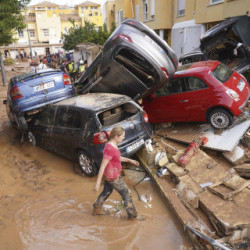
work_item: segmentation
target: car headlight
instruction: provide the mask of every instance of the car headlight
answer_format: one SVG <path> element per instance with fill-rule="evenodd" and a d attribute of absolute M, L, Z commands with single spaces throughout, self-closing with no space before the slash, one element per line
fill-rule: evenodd
<path fill-rule="evenodd" d="M 229 88 L 226 92 L 230 97 L 236 101 L 240 100 L 239 99 L 239 96 L 234 90 L 230 89 Z"/>

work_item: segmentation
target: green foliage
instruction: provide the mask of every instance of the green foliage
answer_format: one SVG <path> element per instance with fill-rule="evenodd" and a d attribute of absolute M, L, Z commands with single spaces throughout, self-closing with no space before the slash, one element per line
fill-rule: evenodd
<path fill-rule="evenodd" d="M 66 50 L 70 50 L 75 49 L 76 45 L 80 44 L 81 43 L 93 43 L 101 45 L 103 45 L 113 31 L 112 28 L 110 32 L 108 32 L 106 24 L 103 25 L 103 27 L 99 27 L 96 31 L 95 24 L 90 22 L 86 20 L 84 22 L 84 26 L 76 26 L 74 20 L 68 20 L 74 25 L 70 28 L 68 34 L 62 34 L 62 39 L 63 37 L 64 44 L 63 48 Z"/>
<path fill-rule="evenodd" d="M 25 27 L 24 18 L 22 11 L 27 5 L 30 1 L 31 0 L 1 0 L 0 5 L 0 46 L 7 45 L 13 42 L 14 42 L 13 36 L 15 30 L 19 30 L 24 28 Z"/>
<path fill-rule="evenodd" d="M 14 59 L 10 58 L 6 58 L 4 61 L 4 65 L 6 66 L 7 65 L 11 65 L 15 63 Z"/>

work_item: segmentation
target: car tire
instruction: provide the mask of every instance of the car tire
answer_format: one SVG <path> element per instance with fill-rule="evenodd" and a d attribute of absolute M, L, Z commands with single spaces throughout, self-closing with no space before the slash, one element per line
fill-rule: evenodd
<path fill-rule="evenodd" d="M 209 123 L 216 129 L 224 129 L 229 126 L 233 123 L 233 117 L 230 113 L 230 112 L 226 110 L 221 108 L 217 108 L 217 109 L 212 110 L 209 115 Z"/>
<path fill-rule="evenodd" d="M 19 129 L 24 131 L 27 130 L 28 126 L 26 121 L 24 117 L 25 116 L 20 116 L 22 117 L 15 117 L 16 119 L 17 125 Z"/>
<path fill-rule="evenodd" d="M 90 177 L 97 175 L 98 171 L 96 164 L 94 161 L 94 160 L 87 156 L 85 152 L 81 150 L 78 153 L 78 164 L 83 174 Z"/>
<path fill-rule="evenodd" d="M 35 135 L 31 132 L 29 131 L 27 134 L 28 140 L 29 142 L 35 146 L 36 146 L 37 143 Z"/>

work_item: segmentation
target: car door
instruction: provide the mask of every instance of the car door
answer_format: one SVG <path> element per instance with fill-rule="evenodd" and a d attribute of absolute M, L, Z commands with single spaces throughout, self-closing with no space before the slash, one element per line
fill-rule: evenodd
<path fill-rule="evenodd" d="M 206 119 L 206 112 L 210 107 L 214 105 L 213 100 L 214 102 L 214 94 L 212 90 L 201 78 L 197 77 L 184 77 L 183 79 L 185 86 L 186 91 L 185 94 L 185 98 L 187 106 L 186 105 L 186 110 L 189 114 L 189 121 L 205 121 Z"/>
<path fill-rule="evenodd" d="M 34 133 L 36 138 L 37 144 L 46 149 L 51 151 L 55 151 L 54 148 L 53 135 L 53 127 L 55 119 L 56 113 L 56 107 L 52 106 L 50 106 L 42 111 L 34 121 Z"/>
<path fill-rule="evenodd" d="M 172 79 L 167 83 L 160 89 L 155 92 L 153 96 L 145 99 L 144 100 L 142 105 L 148 114 L 149 116 L 149 120 L 154 123 L 166 122 L 173 121 L 182 121 L 186 120 L 189 116 L 190 112 L 188 108 L 189 104 L 189 101 L 186 94 L 185 83 L 182 77 Z"/>
<path fill-rule="evenodd" d="M 58 154 L 62 155 L 67 158 L 72 159 L 74 156 L 74 151 L 78 144 L 79 144 L 81 127 L 81 118 L 80 111 L 77 110 L 73 108 L 61 107 L 60 107 L 58 111 L 58 112 L 55 125 L 53 129 L 53 135 L 55 147 Z"/>

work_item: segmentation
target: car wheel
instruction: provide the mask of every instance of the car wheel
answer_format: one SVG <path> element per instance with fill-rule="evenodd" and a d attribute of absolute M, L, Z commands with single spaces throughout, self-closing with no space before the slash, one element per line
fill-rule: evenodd
<path fill-rule="evenodd" d="M 20 116 L 22 117 L 16 117 L 15 116 L 18 127 L 20 130 L 25 130 L 23 131 L 27 130 L 28 126 L 27 127 L 27 123 L 24 117 L 25 116 Z"/>
<path fill-rule="evenodd" d="M 233 118 L 232 116 L 227 110 L 223 109 L 214 109 L 209 115 L 209 121 L 212 126 L 217 129 L 223 129 L 227 127 L 233 123 Z"/>
<path fill-rule="evenodd" d="M 27 137 L 28 137 L 28 141 L 35 146 L 36 146 L 36 139 L 35 135 L 31 132 L 28 132 Z"/>
<path fill-rule="evenodd" d="M 80 168 L 83 173 L 84 174 L 90 177 L 93 176 L 97 175 L 98 172 L 96 164 L 93 159 L 89 158 L 84 151 L 79 151 L 78 156 L 78 163 Z"/>

